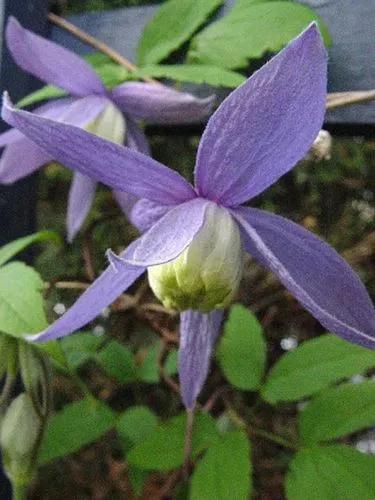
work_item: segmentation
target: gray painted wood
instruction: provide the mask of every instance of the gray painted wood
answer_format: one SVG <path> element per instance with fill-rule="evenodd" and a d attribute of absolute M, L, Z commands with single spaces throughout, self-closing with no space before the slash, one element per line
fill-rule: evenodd
<path fill-rule="evenodd" d="M 375 84 L 374 39 L 375 14 L 374 0 L 298 0 L 304 4 L 309 5 L 317 11 L 327 24 L 334 41 L 329 50 L 330 61 L 329 68 L 329 91 L 334 92 L 338 91 L 363 90 L 374 88 Z M 145 24 L 151 19 L 157 9 L 157 5 L 119 9 L 114 11 L 92 12 L 70 17 L 71 21 L 91 34 L 101 39 L 130 59 L 134 60 L 138 41 Z M 352 106 L 328 113 L 327 122 L 331 124 L 340 124 L 375 125 L 375 103 Z M 89 48 L 62 30 L 54 28 L 52 32 L 52 39 L 82 54 L 90 52 Z M 227 0 L 225 6 L 218 15 L 222 15 L 234 4 L 235 0 Z M 207 94 L 208 88 L 201 87 L 194 90 L 199 94 Z"/>

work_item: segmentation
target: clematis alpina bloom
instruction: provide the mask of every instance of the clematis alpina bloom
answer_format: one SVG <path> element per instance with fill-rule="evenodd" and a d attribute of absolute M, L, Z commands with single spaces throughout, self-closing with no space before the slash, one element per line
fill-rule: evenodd
<path fill-rule="evenodd" d="M 17 110 L 5 99 L 3 117 L 65 165 L 92 176 L 116 189 L 126 191 L 140 198 L 133 210 L 133 221 L 145 233 L 118 256 L 109 251 L 110 265 L 104 272 L 64 315 L 43 332 L 30 338 L 36 341 L 55 339 L 75 331 L 90 321 L 126 289 L 147 269 L 153 290 L 164 303 L 181 311 L 181 335 L 179 357 L 179 373 L 183 402 L 187 408 L 192 409 L 208 372 L 210 354 L 219 331 L 223 308 L 229 303 L 238 286 L 245 251 L 274 273 L 307 310 L 317 318 L 324 327 L 349 341 L 371 348 L 375 348 L 375 313 L 364 286 L 343 259 L 329 246 L 316 236 L 287 219 L 258 209 L 244 207 L 243 203 L 259 194 L 285 174 L 305 155 L 321 128 L 325 111 L 327 59 L 324 47 L 316 25 L 312 25 L 226 99 L 209 120 L 198 149 L 194 188 L 175 172 L 141 153 L 107 142 L 76 127 Z"/>
<path fill-rule="evenodd" d="M 39 116 L 68 123 L 85 129 L 115 143 L 122 144 L 146 154 L 150 154 L 147 140 L 137 121 L 143 119 L 155 124 L 181 124 L 201 121 L 208 116 L 212 108 L 213 97 L 199 99 L 190 94 L 178 92 L 165 86 L 138 82 L 127 82 L 107 91 L 99 77 L 88 63 L 72 52 L 23 28 L 14 17 L 10 17 L 6 30 L 6 41 L 13 58 L 22 69 L 34 75 L 44 82 L 58 86 L 69 93 L 71 97 L 50 101 L 34 110 Z M 30 174 L 46 163 L 54 159 L 52 155 L 39 147 L 17 130 L 12 130 L 0 135 L 0 147 L 5 147 L 0 163 L 0 182 L 6 184 L 14 182 Z M 92 205 L 96 187 L 96 180 L 75 171 L 69 195 L 67 213 L 67 225 L 68 241 L 72 240 L 82 225 Z M 114 195 L 124 212 L 128 212 L 135 200 L 130 196 L 115 190 Z"/>

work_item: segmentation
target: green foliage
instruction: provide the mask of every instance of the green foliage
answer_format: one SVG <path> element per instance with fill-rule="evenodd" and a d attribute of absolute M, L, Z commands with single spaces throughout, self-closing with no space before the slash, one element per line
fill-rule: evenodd
<path fill-rule="evenodd" d="M 43 307 L 43 300 L 41 292 L 43 288 L 43 282 L 39 274 L 32 268 L 20 262 L 12 262 L 0 268 L 0 331 L 15 336 L 21 336 L 27 333 L 32 333 L 42 331 L 47 325 L 47 323 Z"/>
<path fill-rule="evenodd" d="M 42 442 L 39 458 L 39 463 L 45 463 L 77 451 L 84 446 L 97 440 L 111 428 L 115 425 L 116 414 L 107 406 L 102 402 L 87 398 L 79 401 L 68 404 L 61 410 L 51 417 L 48 423 L 46 433 Z"/>
<path fill-rule="evenodd" d="M 192 41 L 188 56 L 190 61 L 219 66 L 229 69 L 246 68 L 249 60 L 259 58 L 267 52 L 277 52 L 304 29 L 313 21 L 317 21 L 326 43 L 330 43 L 330 38 L 326 27 L 317 15 L 309 8 L 294 2 L 280 1 L 250 1 L 242 0 L 235 5 L 228 15 L 209 26 L 198 34 Z"/>
<path fill-rule="evenodd" d="M 375 425 L 375 382 L 371 380 L 358 384 L 354 384 L 350 383 L 326 390 L 309 403 L 307 407 L 300 413 L 299 424 L 301 441 L 305 444 L 309 445 L 323 441 L 338 438 L 350 433 L 356 432 L 365 428 Z"/>
<path fill-rule="evenodd" d="M 146 77 L 165 78 L 182 82 L 190 82 L 198 84 L 207 84 L 218 87 L 224 87 L 235 88 L 244 82 L 247 79 L 239 73 L 215 66 L 210 65 L 190 64 L 180 64 L 176 65 L 149 65 L 143 66 L 137 71 L 133 73 L 133 77 L 138 78 Z"/>
<path fill-rule="evenodd" d="M 265 400 L 273 404 L 282 401 L 294 401 L 313 394 L 342 379 L 365 371 L 375 367 L 375 352 L 344 341 L 333 335 L 328 334 L 302 343 L 296 350 L 284 354 L 271 370 L 262 391 L 262 395 Z"/>
<path fill-rule="evenodd" d="M 105 340 L 105 338 L 96 336 L 90 332 L 81 332 L 68 336 L 64 337 L 61 341 L 62 348 L 65 354 L 66 359 L 69 365 L 73 369 L 77 369 L 88 361 L 95 358 L 97 352 Z"/>
<path fill-rule="evenodd" d="M 238 388 L 245 390 L 254 390 L 259 388 L 264 373 L 266 357 L 266 346 L 261 326 L 254 315 L 246 308 L 238 304 L 233 306 L 224 328 L 224 333 L 220 340 L 217 351 L 217 357 L 221 368 L 225 376 L 231 384 Z"/>
<path fill-rule="evenodd" d="M 121 414 L 116 424 L 116 428 L 121 440 L 124 450 L 126 451 L 131 447 L 141 442 L 149 436 L 154 431 L 158 424 L 158 420 L 156 416 L 148 407 L 142 406 L 133 406 Z"/>
<path fill-rule="evenodd" d="M 365 455 L 349 447 L 341 445 L 334 445 L 301 450 L 296 455 L 290 465 L 290 469 L 286 481 L 286 491 L 288 500 L 335 500 L 339 499 L 352 500 L 373 500 L 375 489 L 375 456 Z"/>
<path fill-rule="evenodd" d="M 133 354 L 128 348 L 116 341 L 111 341 L 96 355 L 96 360 L 100 366 L 104 369 L 106 373 L 122 383 L 127 383 L 133 381 L 136 376 L 136 369 Z"/>
<path fill-rule="evenodd" d="M 245 433 L 239 429 L 225 434 L 221 436 L 214 442 L 210 446 L 203 457 L 196 466 L 192 478 L 190 496 L 191 500 L 211 499 L 224 500 L 231 498 L 238 500 L 244 500 L 248 499 L 251 492 L 251 478 L 250 445 L 249 441 Z"/>
<path fill-rule="evenodd" d="M 162 347 L 162 343 L 158 341 L 146 349 L 146 354 L 142 356 L 142 361 L 137 366 L 137 378 L 143 382 L 152 383 L 158 383 L 160 379 L 159 365 L 158 362 Z M 164 366 L 164 370 L 167 375 L 171 376 L 177 373 L 177 350 L 173 349 L 168 354 Z M 143 354 L 142 352 L 138 354 Z"/>
<path fill-rule="evenodd" d="M 47 231 L 40 231 L 36 233 L 17 239 L 1 247 L 0 248 L 0 266 L 32 244 L 37 243 L 48 241 L 52 242 L 56 244 L 61 244 L 61 239 L 57 232 L 45 230 Z"/>
<path fill-rule="evenodd" d="M 163 60 L 172 52 L 178 49 L 182 44 L 188 40 L 191 36 L 204 22 L 213 11 L 223 3 L 223 0 L 168 0 L 162 5 L 153 18 L 146 26 L 143 32 L 138 48 L 138 61 L 140 65 L 157 63 Z"/>
<path fill-rule="evenodd" d="M 186 415 L 184 413 L 165 422 L 159 425 L 152 434 L 131 449 L 127 457 L 130 464 L 141 469 L 166 471 L 181 466 L 184 459 L 183 454 L 185 430 L 186 426 Z M 213 418 L 209 415 L 204 413 L 200 413 L 196 415 L 194 424 L 192 446 L 194 456 L 201 452 L 217 439 L 218 435 Z"/>

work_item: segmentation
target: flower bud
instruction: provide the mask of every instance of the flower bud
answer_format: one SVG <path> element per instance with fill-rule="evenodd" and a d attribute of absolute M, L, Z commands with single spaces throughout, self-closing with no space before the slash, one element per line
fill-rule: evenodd
<path fill-rule="evenodd" d="M 16 397 L 7 409 L 1 423 L 0 439 L 0 443 L 2 451 L 4 468 L 11 481 L 20 484 L 28 484 L 32 476 L 35 465 L 38 442 L 42 431 L 42 424 L 35 411 L 30 398 L 27 393 L 23 393 Z"/>
<path fill-rule="evenodd" d="M 148 268 L 149 283 L 154 293 L 166 307 L 176 309 L 181 311 L 191 309 L 207 312 L 217 308 L 223 308 L 229 304 L 238 288 L 243 270 L 244 252 L 239 228 L 229 212 L 213 203 L 207 206 L 204 224 L 188 247 L 175 259 L 164 264 L 153 266 Z"/>
<path fill-rule="evenodd" d="M 125 139 L 126 127 L 125 120 L 120 110 L 112 103 L 108 102 L 103 111 L 90 123 L 86 126 L 86 130 L 98 136 L 118 144 L 123 144 Z"/>

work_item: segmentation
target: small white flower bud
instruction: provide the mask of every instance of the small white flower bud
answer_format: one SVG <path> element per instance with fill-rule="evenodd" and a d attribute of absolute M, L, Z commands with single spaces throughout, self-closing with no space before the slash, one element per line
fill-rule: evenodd
<path fill-rule="evenodd" d="M 206 312 L 229 305 L 238 288 L 243 270 L 244 252 L 239 228 L 229 212 L 214 203 L 210 203 L 207 208 L 204 224 L 191 243 L 176 259 L 164 264 L 148 267 L 149 283 L 156 296 L 161 300 L 165 307 L 180 310 L 194 309 Z"/>
<path fill-rule="evenodd" d="M 305 160 L 310 160 L 317 161 L 328 160 L 331 158 L 332 142 L 332 138 L 329 132 L 323 129 L 319 131 L 318 135 L 315 140 L 305 158 Z"/>
<path fill-rule="evenodd" d="M 89 124 L 84 128 L 88 131 L 98 136 L 118 144 L 123 144 L 125 139 L 126 127 L 125 120 L 120 110 L 112 103 L 108 102 L 103 111 Z"/>

